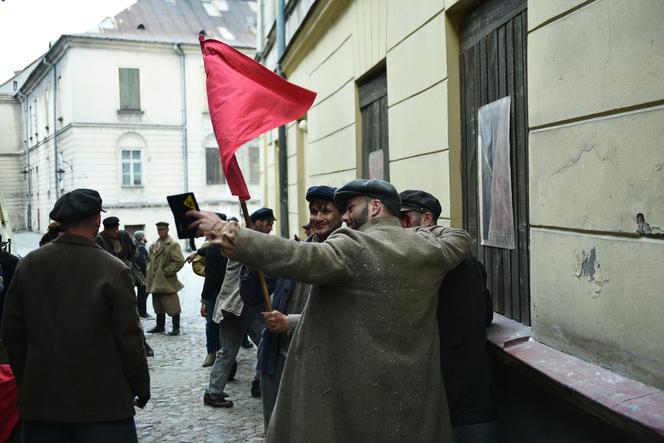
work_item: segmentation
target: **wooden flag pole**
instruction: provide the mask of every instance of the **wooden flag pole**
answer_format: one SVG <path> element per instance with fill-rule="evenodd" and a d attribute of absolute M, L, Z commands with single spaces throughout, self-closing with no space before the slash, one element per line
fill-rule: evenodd
<path fill-rule="evenodd" d="M 269 312 L 273 310 L 267 285 L 264 274 L 261 270 L 257 271 L 257 272 L 260 285 L 262 290 L 264 302 L 266 307 L 266 311 Z M 247 208 L 246 201 L 240 200 L 241 208 L 242 212 L 245 222 L 247 228 L 253 228 L 252 223 Z"/>

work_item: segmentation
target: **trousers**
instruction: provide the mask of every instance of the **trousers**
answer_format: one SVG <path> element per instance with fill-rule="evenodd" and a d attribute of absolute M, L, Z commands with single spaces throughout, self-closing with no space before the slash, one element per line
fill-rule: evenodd
<path fill-rule="evenodd" d="M 206 322 L 206 346 L 208 354 L 216 354 L 220 349 L 220 325 L 213 321 L 214 308 L 215 304 L 215 300 L 202 299 L 204 304 L 205 304 L 207 309 Z"/>
<path fill-rule="evenodd" d="M 221 346 L 210 372 L 210 379 L 207 392 L 212 398 L 221 399 L 231 371 L 234 362 L 238 353 L 244 336 L 248 333 L 254 343 L 259 343 L 262 331 L 265 327 L 265 323 L 260 312 L 260 309 L 244 306 L 239 317 L 223 310 L 223 319 L 220 324 L 220 334 Z M 257 370 L 255 377 L 256 381 L 260 379 L 260 375 Z"/>

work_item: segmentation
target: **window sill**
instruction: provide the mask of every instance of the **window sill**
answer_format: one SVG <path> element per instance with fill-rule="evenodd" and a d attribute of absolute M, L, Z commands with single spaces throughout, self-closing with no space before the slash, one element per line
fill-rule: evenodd
<path fill-rule="evenodd" d="M 121 185 L 121 188 L 126 189 L 140 189 L 144 188 L 144 185 Z"/>
<path fill-rule="evenodd" d="M 144 113 L 144 111 L 139 109 L 138 110 L 118 109 L 117 112 L 117 114 L 131 115 L 143 115 Z"/>
<path fill-rule="evenodd" d="M 664 436 L 664 424 L 660 413 L 664 410 L 664 392 L 654 387 L 646 385 L 575 357 L 556 350 L 532 339 L 530 328 L 494 312 L 494 321 L 487 330 L 487 339 L 498 358 L 508 365 L 514 366 L 532 378 L 543 382 L 561 396 L 582 409 L 614 426 L 618 426 L 633 434 L 643 441 L 657 441 Z"/>

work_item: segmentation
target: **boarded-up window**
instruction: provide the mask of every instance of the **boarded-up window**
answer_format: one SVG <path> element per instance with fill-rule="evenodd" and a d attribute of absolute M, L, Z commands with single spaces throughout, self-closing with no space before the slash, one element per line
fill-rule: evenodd
<path fill-rule="evenodd" d="M 259 146 L 248 146 L 249 154 L 249 183 L 253 185 L 260 183 L 260 153 Z"/>
<path fill-rule="evenodd" d="M 122 186 L 143 186 L 142 177 L 142 151 L 138 149 L 121 150 L 122 178 Z"/>
<path fill-rule="evenodd" d="M 219 151 L 217 147 L 205 147 L 206 153 L 206 183 L 209 185 L 218 184 L 222 184 L 226 183 L 225 177 L 222 170 L 220 160 Z"/>
<path fill-rule="evenodd" d="M 389 164 L 387 90 L 386 72 L 382 71 L 359 86 L 360 108 L 362 115 L 362 146 L 363 178 L 389 180 Z"/>
<path fill-rule="evenodd" d="M 140 110 L 140 92 L 139 69 L 127 68 L 119 68 L 120 103 L 120 110 Z"/>

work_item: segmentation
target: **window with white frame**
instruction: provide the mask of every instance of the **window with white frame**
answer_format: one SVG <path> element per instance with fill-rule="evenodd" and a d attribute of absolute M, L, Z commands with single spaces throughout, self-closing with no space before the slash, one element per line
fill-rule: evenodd
<path fill-rule="evenodd" d="M 143 186 L 143 181 L 142 154 L 142 150 L 138 149 L 121 149 L 121 156 L 122 178 L 122 186 L 128 187 Z"/>

